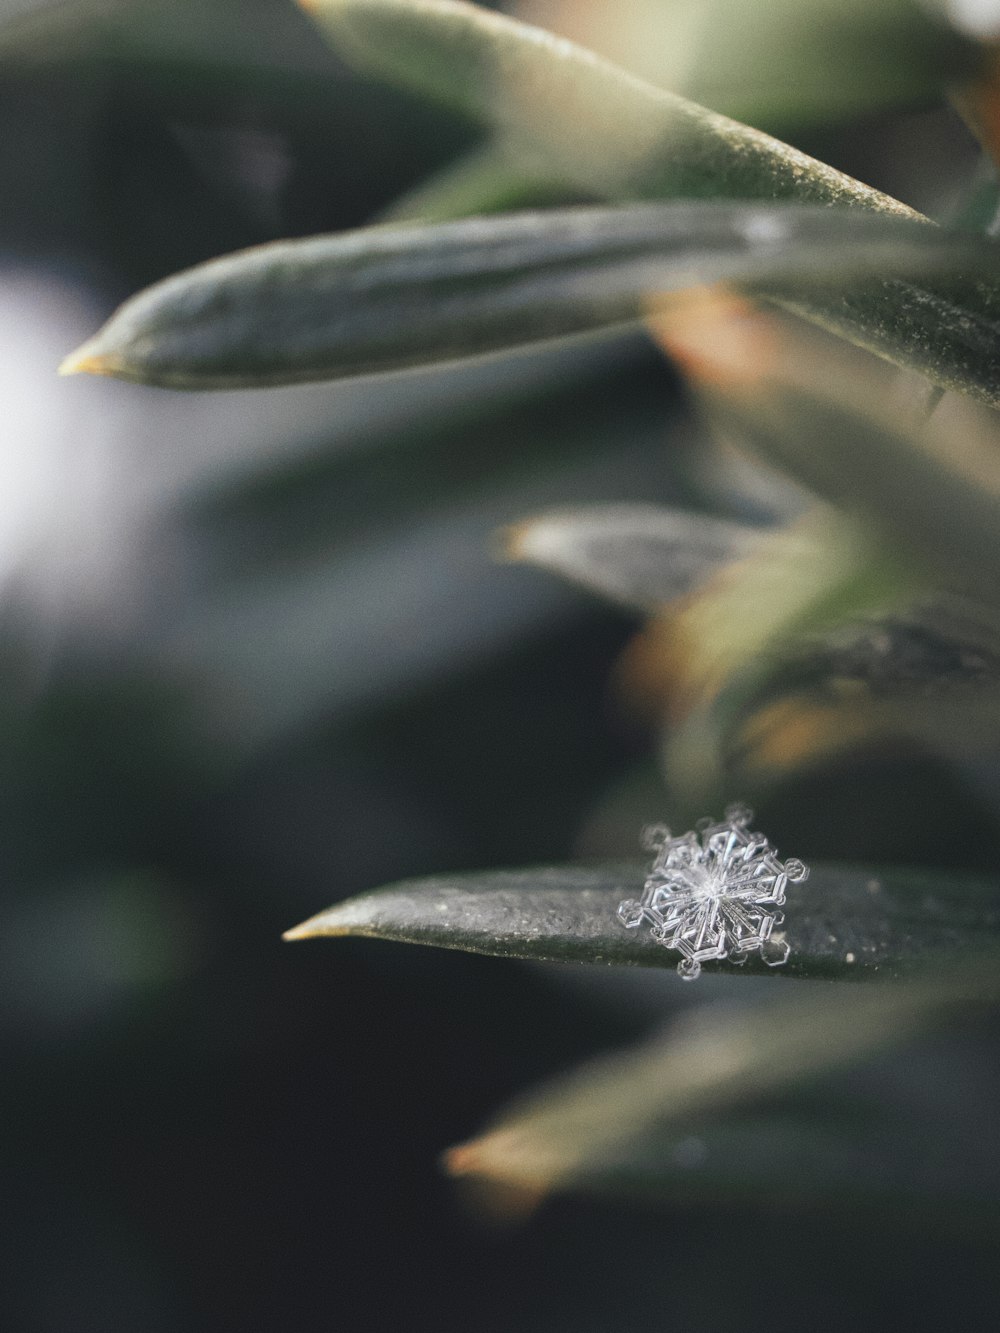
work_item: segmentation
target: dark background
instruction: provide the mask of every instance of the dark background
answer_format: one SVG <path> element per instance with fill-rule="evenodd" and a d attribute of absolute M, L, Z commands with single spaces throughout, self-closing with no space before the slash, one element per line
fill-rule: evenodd
<path fill-rule="evenodd" d="M 3 1327 L 16 1333 L 103 1330 L 558 1330 L 995 1327 L 994 1234 L 973 1226 L 715 1203 L 657 1208 L 572 1199 L 553 1202 L 519 1228 L 488 1225 L 439 1172 L 438 1153 L 475 1131 L 509 1096 L 587 1055 L 635 1038 L 681 1001 L 672 978 L 624 978 L 361 942 L 282 945 L 280 931 L 335 900 L 408 874 L 562 859 L 594 844 L 594 813 L 615 783 L 652 771 L 655 740 L 621 713 L 607 683 L 636 622 L 539 573 L 492 562 L 493 530 L 552 503 L 694 498 L 684 406 L 670 371 L 639 335 L 425 376 L 273 393 L 189 397 L 110 383 L 56 380 L 57 362 L 134 289 L 204 257 L 276 237 L 359 225 L 474 139 L 473 129 L 345 72 L 290 5 L 252 4 L 137 6 L 134 24 L 96 4 L 84 25 L 60 20 L 13 45 L 0 68 L 1 341 L 7 522 L 0 533 L 0 820 L 5 1280 Z M 772 798 L 768 831 L 796 830 L 796 853 L 993 865 L 991 801 L 929 760 L 890 751 L 853 760 Z M 951 120 L 918 110 L 917 120 L 870 121 L 803 144 L 887 186 L 909 125 L 951 170 L 972 151 Z M 988 1127 L 989 1076 L 970 1083 L 974 1125 Z M 956 1058 L 952 1047 L 925 1056 L 932 1085 Z M 972 1045 L 957 1066 L 967 1072 L 992 1048 Z"/>

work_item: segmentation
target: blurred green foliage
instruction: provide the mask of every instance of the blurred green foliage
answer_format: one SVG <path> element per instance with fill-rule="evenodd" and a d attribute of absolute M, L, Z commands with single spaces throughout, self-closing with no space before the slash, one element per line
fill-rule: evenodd
<path fill-rule="evenodd" d="M 996 256 L 994 170 L 945 104 L 949 92 L 989 117 L 994 52 L 951 26 L 947 8 L 908 2 L 523 3 L 520 15 L 589 41 L 628 71 L 475 5 L 426 0 L 237 0 L 23 1 L 0 6 L 0 98 L 6 117 L 0 382 L 5 404 L 0 840 L 3 849 L 8 1293 L 4 1324 L 14 1330 L 436 1328 L 503 1330 L 816 1327 L 992 1327 L 999 1164 L 995 1132 L 998 747 Z M 725 970 L 681 988 L 666 950 L 638 945 L 613 921 L 644 821 L 692 822 L 735 796 L 751 796 L 776 844 L 823 866 L 788 909 L 789 974 Z M 279 931 L 334 898 L 314 929 L 384 937 L 287 950 Z M 58 361 L 87 339 L 76 366 L 139 380 L 53 380 Z M 142 381 L 209 388 L 220 363 L 235 390 L 180 395 Z M 466 1214 L 434 1162 L 444 1162 L 470 1189 Z M 729 291 L 689 299 L 691 283 L 723 279 Z M 483 1229 L 482 1212 L 522 1225 Z"/>

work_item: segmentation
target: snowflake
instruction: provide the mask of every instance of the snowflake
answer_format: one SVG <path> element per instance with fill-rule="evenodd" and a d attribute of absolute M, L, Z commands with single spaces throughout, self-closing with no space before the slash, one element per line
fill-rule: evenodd
<path fill-rule="evenodd" d="M 764 836 L 748 831 L 754 812 L 740 805 L 727 808 L 725 822 L 699 821 L 698 831 L 674 838 L 662 824 L 643 830 L 643 846 L 657 853 L 640 900 L 624 900 L 618 907 L 618 918 L 629 929 L 648 921 L 652 936 L 666 948 L 676 949 L 683 955 L 677 970 L 684 979 L 693 980 L 700 974 L 702 961 L 727 959 L 740 965 L 756 950 L 770 967 L 786 963 L 790 948 L 781 936 L 771 934 L 784 920 L 779 908 L 784 904 L 787 884 L 805 881 L 809 872 L 802 862 L 791 858 L 782 864 Z"/>

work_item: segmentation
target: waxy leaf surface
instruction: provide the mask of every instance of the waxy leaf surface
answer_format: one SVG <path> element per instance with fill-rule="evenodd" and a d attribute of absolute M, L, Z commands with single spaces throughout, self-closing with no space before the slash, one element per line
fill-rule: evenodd
<path fill-rule="evenodd" d="M 615 916 L 619 901 L 640 896 L 649 864 L 624 863 L 615 865 L 549 867 L 433 877 L 407 882 L 342 902 L 288 932 L 286 938 L 357 935 L 508 957 L 554 961 L 676 967 L 679 954 L 656 943 L 645 927 L 627 931 Z M 1000 926 L 1000 895 L 994 883 L 926 871 L 878 871 L 826 865 L 814 867 L 807 883 L 789 888 L 784 931 L 791 950 L 787 965 L 771 969 L 754 957 L 736 972 L 758 972 L 795 977 L 891 978 L 935 957 L 972 950 Z"/>
<path fill-rule="evenodd" d="M 791 205 L 682 202 L 602 208 L 572 208 L 421 226 L 386 226 L 326 237 L 274 243 L 214 260 L 160 282 L 126 302 L 96 336 L 65 361 L 64 373 L 84 371 L 179 388 L 202 389 L 291 383 L 383 372 L 483 355 L 553 338 L 608 329 L 638 320 L 677 292 L 724 281 L 763 294 L 776 291 L 845 317 L 839 292 L 845 280 L 931 273 L 993 278 L 1000 270 L 996 244 L 963 233 L 949 234 L 922 223 L 841 210 Z M 984 317 L 949 346 L 928 347 L 921 328 L 904 350 L 929 373 L 1000 401 L 994 354 L 999 326 Z"/>

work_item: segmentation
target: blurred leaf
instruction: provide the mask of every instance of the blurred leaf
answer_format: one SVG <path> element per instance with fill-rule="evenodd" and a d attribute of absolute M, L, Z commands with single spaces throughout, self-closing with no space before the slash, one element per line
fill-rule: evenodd
<path fill-rule="evenodd" d="M 912 406 L 908 409 L 881 368 L 799 325 L 708 298 L 690 319 L 683 311 L 656 324 L 666 347 L 682 364 L 698 394 L 718 418 L 732 423 L 755 452 L 826 500 L 845 509 L 927 575 L 972 589 L 984 600 L 1000 601 L 1000 550 L 995 539 L 1000 523 L 1000 461 L 998 420 L 992 413 L 962 418 L 957 430 L 935 414 L 925 426 Z"/>
<path fill-rule="evenodd" d="M 955 598 L 931 601 L 926 588 L 903 572 L 852 523 L 820 508 L 787 529 L 749 528 L 707 515 L 643 505 L 594 505 L 552 512 L 504 530 L 505 547 L 510 558 L 538 565 L 631 608 L 656 612 L 702 585 L 700 593 L 653 622 L 629 654 L 628 681 L 656 712 L 683 710 L 684 690 L 703 696 L 761 656 L 767 656 L 768 689 L 833 680 L 863 682 L 884 695 L 903 686 L 948 688 L 957 683 L 1000 677 L 1000 627 L 983 617 L 983 609 Z"/>
<path fill-rule="evenodd" d="M 66 361 L 63 372 L 85 371 L 186 389 L 276 384 L 378 372 L 484 354 L 513 346 L 628 323 L 673 292 L 717 281 L 810 294 L 817 307 L 839 308 L 840 298 L 828 290 L 851 278 L 907 272 L 997 273 L 997 250 L 992 242 L 963 233 L 948 234 L 917 222 L 790 205 L 752 205 L 717 202 L 558 210 L 425 226 L 386 227 L 262 246 L 198 266 L 155 285 L 124 304 L 101 331 Z M 956 382 L 1000 403 L 995 367 L 997 324 L 965 314 L 961 338 L 911 336 L 904 319 L 896 350 L 947 384 Z M 877 324 L 884 334 L 905 311 L 908 288 L 898 286 L 872 302 Z M 858 316 L 861 339 L 872 325 Z"/>
<path fill-rule="evenodd" d="M 699 808 L 736 784 L 757 794 L 795 771 L 850 750 L 906 738 L 960 762 L 993 749 L 1000 734 L 1000 650 L 996 627 L 953 621 L 947 604 L 918 604 L 904 611 L 864 614 L 845 597 L 842 622 L 800 631 L 794 620 L 775 626 L 770 638 L 756 639 L 752 626 L 739 627 L 732 641 L 720 648 L 717 639 L 701 646 L 693 636 L 699 617 L 720 616 L 725 603 L 709 588 L 675 628 L 668 620 L 655 624 L 627 655 L 625 678 L 632 683 L 637 655 L 641 662 L 646 709 L 672 724 L 663 741 L 663 758 L 672 788 Z M 818 608 L 830 589 L 819 586 L 814 597 Z M 727 591 L 742 587 L 737 570 Z"/>
<path fill-rule="evenodd" d="M 270 0 L 168 0 L 0 0 L 0 49 L 8 61 L 44 65 L 66 60 L 144 64 L 150 73 L 165 65 L 210 68 L 216 72 L 251 74 L 258 89 L 270 75 L 282 69 L 305 76 L 330 73 L 334 65 L 309 39 L 308 27 L 293 7 Z"/>
<path fill-rule="evenodd" d="M 773 673 L 777 663 L 808 645 L 826 644 L 847 626 L 880 624 L 925 589 L 853 520 L 819 505 L 794 524 L 762 534 L 744 559 L 721 567 L 690 600 L 653 622 L 629 650 L 623 680 L 637 695 L 678 720 L 716 696 L 734 679 L 744 681 Z"/>
<path fill-rule="evenodd" d="M 944 1089 L 946 1106 L 920 1104 L 920 1094 L 933 1101 L 922 1086 L 902 1105 L 881 1105 L 872 1097 L 849 1097 L 831 1080 L 811 1098 L 787 1093 L 779 1105 L 709 1117 L 681 1116 L 662 1125 L 647 1126 L 629 1143 L 607 1149 L 577 1166 L 566 1183 L 573 1191 L 633 1198 L 643 1202 L 737 1207 L 848 1214 L 852 1222 L 870 1214 L 935 1227 L 954 1222 L 974 1227 L 998 1220 L 999 1165 L 991 1148 L 985 1152 L 975 1124 L 970 1124 L 958 1089 Z M 457 1175 L 475 1167 L 475 1142 L 469 1149 L 457 1147 L 445 1159 Z M 942 1110 L 950 1114 L 948 1134 L 940 1133 Z"/>
<path fill-rule="evenodd" d="M 947 594 L 892 615 L 843 626 L 840 631 L 792 644 L 748 690 L 746 681 L 733 683 L 745 715 L 734 722 L 737 732 L 733 744 L 742 751 L 740 763 L 782 771 L 793 756 L 811 730 L 819 750 L 880 736 L 909 736 L 959 761 L 993 746 L 1000 731 L 1000 626 L 988 610 Z M 720 699 L 718 713 L 729 713 L 733 699 Z"/>
<path fill-rule="evenodd" d="M 542 566 L 613 600 L 641 610 L 654 610 L 694 589 L 717 567 L 747 554 L 761 537 L 761 530 L 698 513 L 640 505 L 605 505 L 548 512 L 508 528 L 503 535 L 507 558 Z"/>
<path fill-rule="evenodd" d="M 68 25 L 90 21 L 94 18 L 112 11 L 120 4 L 122 0 L 0 0 L 0 28 L 10 30 L 16 34 L 19 28 L 48 35 L 53 25 Z M 5 32 L 4 38 L 9 40 L 9 32 Z"/>
<path fill-rule="evenodd" d="M 819 301 L 806 294 L 786 293 L 786 300 L 773 293 L 789 310 L 902 368 L 918 370 L 941 388 L 967 393 L 995 407 L 1000 406 L 1000 386 L 996 370 L 997 331 L 1000 326 L 1000 303 L 994 283 L 996 268 L 990 273 L 982 271 L 984 281 L 971 284 L 958 283 L 949 292 L 941 284 L 916 286 L 893 278 L 887 269 L 886 280 L 866 289 L 852 287 L 833 298 L 825 295 Z"/>
<path fill-rule="evenodd" d="M 639 80 L 587 51 L 540 30 L 458 0 L 301 0 L 345 58 L 374 73 L 435 98 L 489 125 L 510 141 L 519 156 L 582 188 L 619 198 L 678 195 L 788 198 L 829 203 L 857 203 L 896 214 L 913 215 L 905 206 L 770 137 Z"/>
<path fill-rule="evenodd" d="M 407 882 L 340 903 L 288 932 L 285 939 L 353 935 L 431 945 L 499 956 L 555 961 L 676 967 L 678 955 L 656 943 L 647 930 L 627 931 L 615 917 L 620 901 L 640 896 L 649 865 L 623 863 L 610 865 L 553 867 L 434 877 Z M 792 952 L 787 966 L 773 970 L 754 957 L 741 970 L 797 977 L 885 978 L 900 975 L 920 962 L 948 954 L 974 950 L 1000 923 L 995 883 L 914 870 L 876 870 L 828 865 L 813 867 L 809 880 L 790 892 L 785 933 Z"/>
<path fill-rule="evenodd" d="M 980 40 L 989 41 L 1000 38 L 1000 8 L 995 0 L 925 0 L 929 8 L 946 16 L 956 29 Z"/>
<path fill-rule="evenodd" d="M 926 4 L 949 22 L 953 28 L 978 46 L 980 56 L 975 69 L 951 92 L 954 104 L 996 165 L 1000 160 L 1000 15 L 993 0 L 925 0 Z"/>
<path fill-rule="evenodd" d="M 980 957 L 963 970 L 944 971 L 937 979 L 902 985 L 782 995 L 757 1008 L 699 1007 L 681 1019 L 670 1033 L 634 1050 L 601 1058 L 524 1097 L 480 1137 L 450 1150 L 445 1160 L 452 1174 L 476 1176 L 529 1191 L 536 1197 L 555 1188 L 572 1187 L 658 1168 L 668 1190 L 678 1174 L 668 1170 L 680 1136 L 669 1131 L 732 1107 L 744 1108 L 783 1089 L 859 1060 L 888 1045 L 905 1041 L 954 1010 L 996 1001 L 997 985 L 993 968 Z M 792 1162 L 767 1162 L 772 1176 L 769 1196 L 786 1194 L 786 1172 L 800 1151 L 818 1178 L 801 1182 L 805 1188 L 834 1186 L 844 1141 L 825 1142 L 816 1116 L 789 1136 Z M 728 1146 L 736 1191 L 767 1184 L 755 1162 L 737 1160 L 732 1140 L 742 1132 L 740 1122 L 723 1122 L 711 1133 Z M 759 1126 L 748 1129 L 742 1124 L 743 1147 L 762 1142 Z"/>
<path fill-rule="evenodd" d="M 720 785 L 770 782 L 792 769 L 878 738 L 903 735 L 948 754 L 992 744 L 1000 732 L 1000 574 L 995 537 L 1000 516 L 1000 456 L 995 415 L 967 401 L 945 398 L 927 422 L 883 368 L 799 325 L 708 298 L 699 312 L 660 321 L 659 333 L 718 424 L 844 512 L 815 513 L 787 534 L 768 534 L 747 561 L 723 570 L 675 618 L 655 623 L 629 654 L 625 677 L 674 721 L 664 752 L 672 784 L 696 800 L 712 800 Z M 810 538 L 798 556 L 786 546 L 796 533 Z"/>
<path fill-rule="evenodd" d="M 769 137 L 645 83 L 584 50 L 543 31 L 452 0 L 303 0 L 345 57 L 383 77 L 450 104 L 490 126 L 529 179 L 541 173 L 610 199 L 717 195 L 830 201 L 916 216 L 904 206 Z M 897 364 L 914 365 L 941 384 L 1000 403 L 994 375 L 997 305 L 975 291 L 941 292 L 894 283 L 846 291 L 837 299 L 799 305 L 802 313 Z M 947 65 L 957 40 L 942 28 L 942 38 L 932 52 Z M 479 205 L 465 193 L 455 206 L 478 211 Z M 913 14 L 913 24 L 932 31 L 936 25 Z M 485 194 L 483 208 L 492 207 L 492 194 Z"/>
<path fill-rule="evenodd" d="M 540 21 L 659 84 L 754 125 L 794 127 L 856 119 L 888 108 L 921 105 L 940 99 L 943 86 L 963 76 L 975 62 L 976 48 L 959 36 L 925 0 L 639 0 L 618 0 L 612 22 L 603 0 L 522 0 L 517 9 L 529 19 L 539 11 Z"/>

